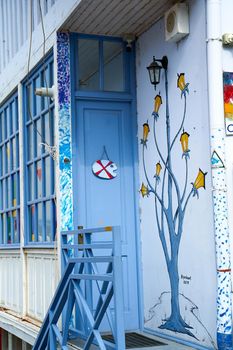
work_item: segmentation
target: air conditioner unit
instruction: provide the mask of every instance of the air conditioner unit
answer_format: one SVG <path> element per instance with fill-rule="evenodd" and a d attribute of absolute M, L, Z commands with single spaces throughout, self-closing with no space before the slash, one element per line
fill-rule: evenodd
<path fill-rule="evenodd" d="M 176 42 L 180 40 L 184 37 L 189 34 L 189 25 L 188 8 L 187 4 L 183 3 L 177 3 L 165 13 L 165 40 L 167 41 Z"/>

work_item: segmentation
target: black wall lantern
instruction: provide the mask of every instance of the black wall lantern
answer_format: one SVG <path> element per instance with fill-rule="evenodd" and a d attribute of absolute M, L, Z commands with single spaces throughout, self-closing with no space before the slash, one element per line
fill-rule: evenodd
<path fill-rule="evenodd" d="M 149 74 L 151 84 L 155 86 L 154 87 L 156 90 L 156 85 L 160 83 L 160 73 L 162 68 L 165 70 L 167 70 L 168 63 L 168 59 L 167 56 L 163 56 L 163 58 L 161 59 L 155 59 L 155 56 L 153 56 L 153 60 L 151 64 L 147 67 Z"/>

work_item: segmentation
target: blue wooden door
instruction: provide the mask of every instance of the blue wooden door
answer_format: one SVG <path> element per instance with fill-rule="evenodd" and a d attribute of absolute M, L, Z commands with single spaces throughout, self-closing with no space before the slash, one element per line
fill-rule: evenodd
<path fill-rule="evenodd" d="M 136 256 L 136 230 L 135 207 L 134 156 L 133 137 L 136 143 L 136 137 L 133 133 L 133 124 L 130 103 L 81 101 L 79 99 L 76 103 L 75 142 L 75 146 L 74 181 L 77 192 L 75 193 L 74 210 L 77 220 L 75 223 L 80 226 L 89 227 L 112 226 L 117 225 L 121 227 L 122 243 L 122 250 L 125 257 L 123 258 L 124 298 L 125 326 L 127 330 L 139 328 L 138 311 L 138 296 L 137 279 Z M 117 165 L 116 177 L 110 180 L 103 179 L 99 178 L 93 174 L 92 168 L 93 162 L 107 157 Z"/>

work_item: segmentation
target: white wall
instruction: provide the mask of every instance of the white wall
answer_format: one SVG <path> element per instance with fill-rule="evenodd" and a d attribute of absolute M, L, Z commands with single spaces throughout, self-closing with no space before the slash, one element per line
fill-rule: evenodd
<path fill-rule="evenodd" d="M 23 295 L 23 290 L 22 277 L 21 279 L 22 273 L 22 267 L 20 259 L 20 254 L 16 251 L 12 251 L 6 250 L 1 252 L 0 257 L 0 273 L 2 284 L 1 282 L 0 295 L 0 304 L 1 306 L 14 311 L 17 313 L 22 313 Z"/>
<path fill-rule="evenodd" d="M 184 99 L 177 88 L 177 73 L 185 73 L 186 82 L 190 83 L 187 99 L 187 113 L 184 128 L 190 134 L 189 141 L 190 154 L 188 184 L 188 192 L 193 187 L 190 183 L 195 181 L 199 168 L 208 172 L 206 179 L 206 191 L 202 187 L 199 191 L 199 199 L 192 197 L 185 215 L 184 226 L 179 255 L 180 294 L 181 313 L 184 320 L 194 328 L 190 330 L 196 338 L 173 331 L 159 329 L 163 319 L 169 316 L 170 310 L 170 293 L 165 294 L 160 298 L 161 294 L 165 291 L 171 291 L 163 252 L 156 225 L 154 199 L 153 194 L 140 199 L 143 278 L 144 308 L 145 327 L 150 329 L 205 346 L 213 346 L 213 340 L 216 334 L 215 326 L 216 322 L 216 276 L 215 253 L 213 221 L 209 134 L 207 88 L 206 51 L 205 12 L 205 1 L 191 0 L 189 4 L 190 24 L 190 34 L 177 44 L 165 42 L 164 35 L 164 23 L 163 18 L 147 32 L 140 37 L 137 43 L 137 97 L 139 153 L 140 161 L 140 181 L 146 183 L 142 162 L 142 148 L 140 141 L 142 134 L 142 126 L 148 119 L 150 127 L 148 146 L 145 152 L 145 160 L 150 180 L 152 179 L 155 171 L 155 165 L 159 159 L 153 140 L 153 120 L 152 116 L 154 96 L 160 91 L 163 101 L 160 111 L 160 117 L 156 124 L 157 139 L 163 153 L 166 149 L 165 140 L 165 107 L 164 76 L 156 92 L 150 84 L 146 68 L 151 62 L 154 54 L 158 59 L 167 54 L 169 62 L 168 70 L 171 128 L 171 134 L 174 135 L 179 128 L 183 113 Z M 185 162 L 182 158 L 181 146 L 178 137 L 172 155 L 173 168 L 179 183 L 183 189 L 185 169 Z M 184 284 L 184 280 L 181 275 L 191 277 L 188 284 Z"/>
<path fill-rule="evenodd" d="M 16 50 L 16 43 L 14 43 L 15 47 L 11 42 L 5 44 L 11 48 L 10 53 L 6 58 L 8 63 L 5 68 L 2 65 L 2 70 L 0 74 L 0 83 L 1 87 L 0 94 L 0 103 L 15 89 L 20 81 L 25 78 L 28 72 L 28 61 L 30 71 L 42 58 L 44 54 L 44 39 L 43 30 L 41 22 L 39 24 L 40 15 L 38 7 L 37 12 L 33 15 L 37 17 L 37 24 L 33 30 L 31 45 L 31 52 L 29 56 L 30 42 L 30 18 L 27 18 L 27 27 L 21 29 L 24 33 L 24 40 L 21 47 Z M 54 46 L 56 39 L 56 32 L 60 27 L 68 16 L 69 16 L 79 3 L 81 0 L 56 0 L 55 4 L 50 8 L 48 12 L 43 18 L 43 22 L 46 41 L 45 44 L 45 50 L 46 52 Z M 8 23 L 11 23 L 13 17 L 18 18 L 18 12 L 16 16 L 17 7 L 13 7 L 9 13 Z M 5 40 L 11 40 L 10 30 L 12 28 L 9 25 L 5 27 L 7 36 Z M 2 52 L 5 50 L 3 41 L 0 45 L 0 56 L 5 57 Z M 30 13 L 29 9 L 27 9 L 27 17 L 28 17 Z M 24 22 L 17 24 L 26 26 Z M 17 31 L 20 31 L 17 26 Z M 13 27 L 12 31 L 16 29 Z"/>
<path fill-rule="evenodd" d="M 26 276 L 23 276 L 22 271 L 22 260 L 18 251 L 6 250 L 0 252 L 0 273 L 2 282 L 0 289 L 0 306 L 20 315 L 21 316 L 28 316 L 39 321 L 42 321 L 46 313 L 57 286 L 59 279 L 59 269 L 56 250 L 45 250 L 31 249 L 26 252 Z M 23 283 L 23 278 L 25 279 L 26 283 Z M 25 310 L 25 315 L 23 315 L 23 310 Z"/>

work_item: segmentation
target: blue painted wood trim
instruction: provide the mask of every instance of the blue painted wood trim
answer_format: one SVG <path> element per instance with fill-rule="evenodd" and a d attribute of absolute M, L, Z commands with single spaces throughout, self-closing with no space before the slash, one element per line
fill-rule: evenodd
<path fill-rule="evenodd" d="M 1 152 L 2 162 L 4 165 L 0 179 L 0 191 L 3 201 L 0 212 L 1 216 L 0 235 L 0 248 L 7 249 L 18 248 L 20 239 L 19 212 L 20 207 L 19 202 L 19 183 L 18 179 L 20 175 L 19 160 L 19 139 L 18 106 L 18 94 L 16 90 L 0 107 L 0 114 L 4 121 L 4 126 L 2 131 L 0 147 L 1 145 Z M 17 212 L 16 218 L 17 226 L 17 233 L 15 239 L 14 224 L 14 219 L 12 213 L 13 211 Z M 13 168 L 13 140 L 15 144 L 16 158 L 16 163 Z M 13 203 L 13 198 L 14 186 L 12 180 L 14 176 L 16 181 L 15 195 L 16 203 Z M 8 220 L 10 220 L 10 233 L 11 241 L 8 243 Z M 5 198 L 9 193 L 10 197 L 9 199 L 3 198 L 5 193 Z M 6 146 L 8 145 L 10 152 L 8 155 Z M 12 129 L 14 124 L 14 130 Z"/>
<path fill-rule="evenodd" d="M 70 66 L 70 42 L 68 33 L 57 33 L 57 64 L 58 68 L 57 71 L 58 95 L 59 141 L 59 167 L 60 175 L 59 173 L 60 193 L 60 207 L 61 209 L 60 214 L 62 219 L 61 222 L 61 230 L 68 230 L 73 228 L 73 200 L 72 167 L 72 144 L 71 111 L 71 89 Z"/>
<path fill-rule="evenodd" d="M 79 99 L 85 99 L 98 100 L 98 101 L 102 100 L 106 100 L 124 102 L 130 102 L 132 101 L 134 97 L 130 93 L 116 92 L 97 92 L 79 91 L 75 91 L 74 94 L 75 97 Z"/>
<path fill-rule="evenodd" d="M 50 108 L 51 112 L 49 118 L 51 118 L 53 114 L 53 103 L 50 101 L 49 106 L 45 107 L 35 115 L 35 102 L 36 98 L 35 94 L 32 94 L 31 108 L 33 112 L 33 123 L 31 119 L 27 120 L 28 107 L 27 88 L 27 84 L 32 84 L 32 91 L 34 91 L 36 87 L 35 78 L 40 78 L 39 85 L 43 83 L 42 77 L 45 65 L 49 70 L 49 84 L 53 85 L 53 51 L 51 50 L 47 57 L 42 60 L 40 64 L 35 67 L 31 72 L 30 75 L 25 78 L 23 82 L 23 146 L 24 158 L 23 175 L 25 179 L 25 183 L 28 183 L 29 179 L 28 172 L 28 166 L 31 165 L 34 169 L 34 173 L 36 173 L 36 165 L 38 161 L 41 161 L 42 173 L 42 189 L 43 197 L 38 197 L 36 181 L 34 181 L 33 186 L 36 199 L 30 202 L 28 195 L 28 190 L 27 186 L 24 186 L 25 202 L 24 202 L 25 232 L 25 245 L 37 243 L 38 239 L 38 224 L 35 224 L 34 232 L 35 238 L 35 242 L 31 242 L 29 238 L 30 228 L 29 213 L 30 209 L 30 205 L 41 203 L 42 217 L 42 242 L 39 243 L 43 245 L 47 243 L 52 246 L 53 242 L 44 242 L 46 239 L 45 206 L 45 202 L 49 200 L 52 208 L 54 205 L 52 199 L 54 199 L 55 195 L 54 193 L 48 196 L 45 193 L 45 174 L 44 172 L 45 168 L 44 163 L 46 157 L 48 160 L 48 153 L 44 152 L 36 155 L 37 141 L 33 143 L 33 155 L 32 159 L 28 160 L 27 151 L 28 153 L 28 134 L 27 127 L 35 122 L 41 121 Z M 51 234 L 51 240 L 54 240 L 55 216 L 51 216 L 51 225 L 52 229 Z M 53 160 L 50 158 L 51 170 L 51 176 L 50 180 L 52 184 L 54 174 L 53 169 Z M 36 128 L 33 128 L 33 134 L 36 141 L 38 136 Z M 36 205 L 34 219 L 38 217 L 38 208 Z M 52 139 L 53 128 L 50 128 L 50 138 L 49 143 Z M 42 129 L 42 135 L 43 133 L 44 126 Z"/>
<path fill-rule="evenodd" d="M 81 91 L 77 91 L 75 81 L 78 77 L 72 79 L 71 83 L 72 91 L 72 107 L 74 111 L 75 100 L 107 101 L 124 102 L 131 102 L 132 124 L 132 138 L 135 138 L 133 148 L 135 161 L 134 165 L 135 187 L 135 213 L 136 241 L 137 253 L 136 251 L 137 277 L 137 282 L 139 299 L 138 301 L 139 327 L 142 331 L 144 327 L 144 312 L 143 287 L 141 265 L 141 245 L 140 230 L 139 205 L 138 190 L 140 186 L 139 177 L 139 173 L 137 131 L 137 122 L 136 99 L 136 68 L 135 45 L 133 45 L 131 54 L 124 50 L 123 63 L 124 61 L 125 82 L 126 92 Z M 70 33 L 71 47 L 71 76 L 74 77 L 79 74 L 75 69 L 75 57 L 78 57 L 77 39 L 79 38 L 94 39 L 108 41 L 122 42 L 122 38 L 111 37 Z M 77 227 L 78 221 L 76 215 L 73 222 Z M 74 120 L 72 120 L 73 131 L 75 129 Z M 75 185 L 75 178 L 74 180 L 74 187 Z"/>
<path fill-rule="evenodd" d="M 132 129 L 133 141 L 134 163 L 134 173 L 135 193 L 134 197 L 135 209 L 135 224 L 136 230 L 135 234 L 136 238 L 136 253 L 137 275 L 138 299 L 139 327 L 141 331 L 144 329 L 144 299 L 143 286 L 142 263 L 141 241 L 140 228 L 139 206 L 139 202 L 138 189 L 140 188 L 139 167 L 138 141 L 137 112 L 137 104 L 136 81 L 136 63 L 135 45 L 132 46 L 132 55 L 127 55 L 126 61 L 129 60 L 129 65 L 130 67 L 128 79 L 129 78 L 130 89 L 132 98 L 131 105 L 131 111 L 133 118 Z"/>
<path fill-rule="evenodd" d="M 11 244 L 7 244 L 3 245 L 1 243 L 0 250 L 0 251 L 3 250 L 19 250 L 20 248 L 20 244 L 18 243 L 13 244 L 15 243 Z"/>

